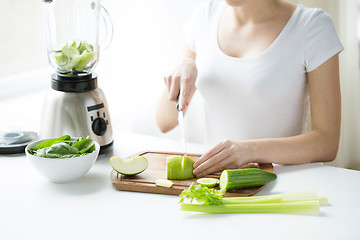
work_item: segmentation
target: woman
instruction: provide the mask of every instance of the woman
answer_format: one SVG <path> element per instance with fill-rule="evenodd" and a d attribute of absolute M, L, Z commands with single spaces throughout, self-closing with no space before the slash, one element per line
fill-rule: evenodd
<path fill-rule="evenodd" d="M 340 131 L 341 111 L 341 102 L 339 78 L 338 55 L 343 49 L 335 31 L 331 18 L 322 10 L 309 8 L 278 0 L 227 0 L 225 1 L 210 1 L 202 5 L 185 27 L 186 45 L 183 58 L 177 68 L 164 79 L 167 87 L 160 100 L 157 111 L 157 122 L 160 129 L 165 133 L 177 125 L 176 99 L 180 91 L 180 109 L 185 112 L 194 93 L 198 90 L 204 100 L 208 143 L 215 145 L 194 163 L 194 174 L 199 177 L 231 168 L 238 168 L 250 162 L 266 163 L 293 164 L 332 161 L 337 155 Z M 310 101 L 312 131 L 306 132 L 306 126 L 308 99 Z"/>

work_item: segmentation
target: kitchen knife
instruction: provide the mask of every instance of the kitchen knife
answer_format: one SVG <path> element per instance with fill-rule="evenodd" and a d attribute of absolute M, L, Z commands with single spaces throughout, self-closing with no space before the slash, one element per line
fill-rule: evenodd
<path fill-rule="evenodd" d="M 180 92 L 177 98 L 177 103 L 176 107 L 178 112 L 178 122 L 181 130 L 182 136 L 182 140 L 184 152 L 184 156 L 187 156 L 187 145 L 185 132 L 184 121 L 184 112 L 179 110 L 180 106 L 179 107 Z"/>

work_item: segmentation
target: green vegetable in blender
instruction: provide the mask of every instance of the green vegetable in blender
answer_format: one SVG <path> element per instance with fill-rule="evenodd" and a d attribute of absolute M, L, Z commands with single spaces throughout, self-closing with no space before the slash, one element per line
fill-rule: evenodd
<path fill-rule="evenodd" d="M 53 52 L 57 63 L 60 67 L 66 70 L 70 70 L 82 72 L 93 58 L 95 54 L 93 46 L 85 41 L 76 40 L 71 44 L 65 44 L 62 46 L 58 46 L 53 48 Z"/>
<path fill-rule="evenodd" d="M 68 134 L 58 138 L 50 139 L 40 143 L 34 148 L 28 150 L 30 154 L 40 157 L 47 158 L 70 158 L 82 156 L 91 153 L 95 150 L 95 144 L 92 139 L 88 138 L 83 138 L 79 136 L 76 140 L 71 140 L 71 138 Z"/>

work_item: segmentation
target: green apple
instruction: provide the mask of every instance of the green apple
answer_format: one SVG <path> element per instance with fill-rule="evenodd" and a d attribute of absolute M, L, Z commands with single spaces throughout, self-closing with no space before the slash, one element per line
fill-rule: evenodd
<path fill-rule="evenodd" d="M 155 185 L 159 187 L 162 187 L 171 188 L 171 187 L 173 184 L 173 182 L 169 180 L 165 179 L 159 179 L 155 181 Z"/>
<path fill-rule="evenodd" d="M 167 157 L 166 162 L 167 175 L 167 179 L 188 179 L 193 178 L 195 177 L 193 173 L 193 167 L 194 161 L 188 157 L 183 157 L 179 155 L 174 155 Z"/>
<path fill-rule="evenodd" d="M 92 59 L 93 58 L 95 53 L 93 52 L 84 51 L 82 54 L 77 56 L 77 58 L 79 59 L 73 58 L 74 61 L 76 59 L 76 64 L 72 65 L 71 65 L 74 70 L 80 71 L 84 70 L 87 65 Z"/>
<path fill-rule="evenodd" d="M 123 158 L 116 156 L 114 156 L 110 158 L 110 164 L 113 169 L 117 172 L 124 175 L 134 175 L 138 174 L 142 172 L 146 169 L 148 165 L 148 161 L 145 157 L 141 156 L 136 156 L 131 158 L 125 159 L 121 159 Z"/>

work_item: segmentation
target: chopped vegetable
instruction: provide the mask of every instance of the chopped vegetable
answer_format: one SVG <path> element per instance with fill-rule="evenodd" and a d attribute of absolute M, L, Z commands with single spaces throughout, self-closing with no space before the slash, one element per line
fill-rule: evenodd
<path fill-rule="evenodd" d="M 197 180 L 197 184 L 204 186 L 210 187 L 214 187 L 218 185 L 219 183 L 219 179 L 213 178 L 200 178 Z"/>

